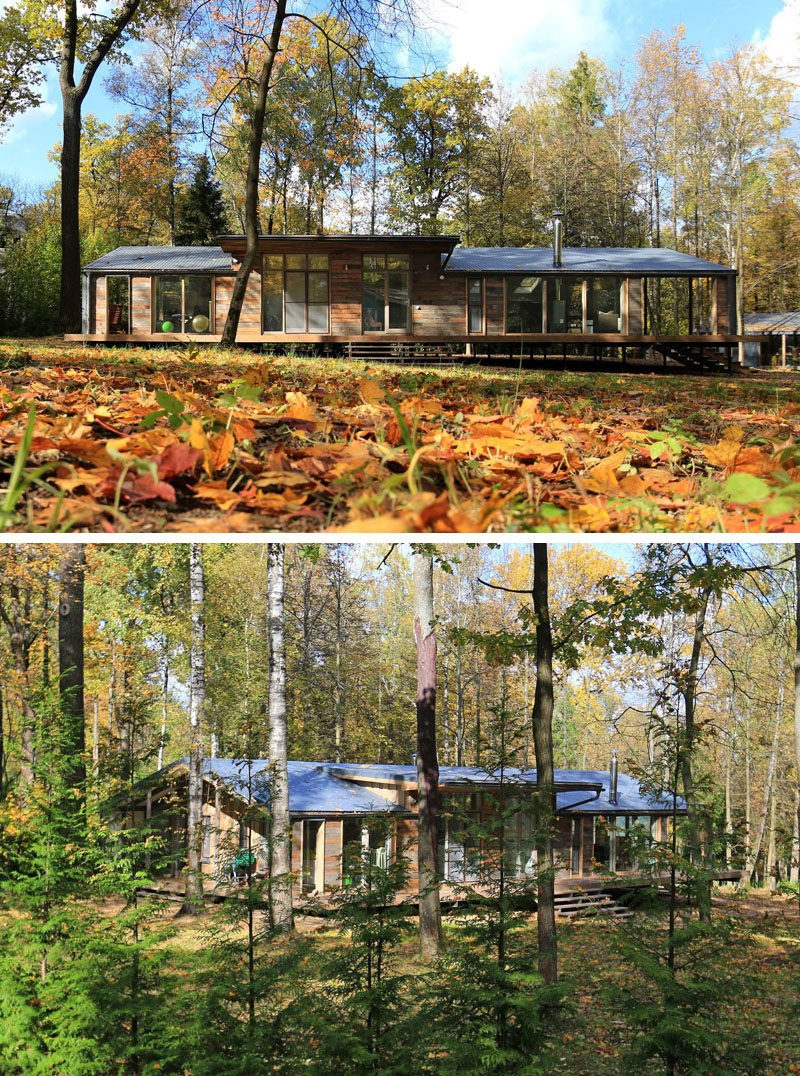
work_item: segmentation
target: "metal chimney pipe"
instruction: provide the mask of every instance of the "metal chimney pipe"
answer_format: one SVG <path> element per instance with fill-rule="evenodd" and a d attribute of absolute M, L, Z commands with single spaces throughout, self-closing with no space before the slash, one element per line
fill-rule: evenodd
<path fill-rule="evenodd" d="M 613 805 L 617 805 L 618 801 L 618 753 L 615 748 L 612 752 L 610 768 L 609 802 Z"/>
<path fill-rule="evenodd" d="M 553 216 L 553 266 L 559 269 L 562 265 L 563 224 L 562 219 L 563 214 L 560 212 L 555 212 Z"/>

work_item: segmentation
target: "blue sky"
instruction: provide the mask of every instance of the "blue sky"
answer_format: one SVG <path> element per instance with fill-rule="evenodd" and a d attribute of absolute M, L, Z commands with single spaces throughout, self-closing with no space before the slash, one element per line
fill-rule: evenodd
<path fill-rule="evenodd" d="M 641 38 L 655 28 L 667 31 L 679 24 L 686 25 L 688 42 L 700 45 L 707 60 L 726 53 L 731 45 L 753 41 L 762 45 L 780 64 L 800 66 L 800 0 L 731 0 L 727 3 L 716 0 L 602 0 L 493 0 L 418 0 L 429 28 L 431 46 L 442 64 L 457 70 L 468 64 L 483 74 L 501 78 L 512 89 L 523 85 L 533 70 L 556 65 L 568 68 L 581 49 L 614 65 L 634 53 Z M 46 103 L 18 119 L 0 147 L 0 179 L 7 176 L 34 188 L 52 183 L 58 173 L 46 156 L 60 137 L 60 97 L 54 73 L 48 75 Z M 118 109 L 105 93 L 104 76 L 96 79 L 83 108 L 106 121 L 113 121 Z M 0 0 L 0 10 L 11 1 Z"/>

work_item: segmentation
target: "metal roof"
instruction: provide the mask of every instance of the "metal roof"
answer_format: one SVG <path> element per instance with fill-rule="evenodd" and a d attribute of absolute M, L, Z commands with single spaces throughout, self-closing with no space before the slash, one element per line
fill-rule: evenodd
<path fill-rule="evenodd" d="M 165 273 L 204 272 L 223 274 L 233 274 L 231 255 L 226 253 L 218 246 L 175 246 L 169 247 L 147 246 L 127 246 L 117 248 L 84 267 L 86 271 L 101 272 L 132 272 Z"/>
<path fill-rule="evenodd" d="M 357 783 L 354 778 L 416 785 L 417 771 L 415 765 L 332 763 L 293 760 L 288 762 L 289 792 L 289 809 L 292 814 L 335 814 L 408 813 L 405 809 L 384 796 Z M 645 814 L 651 812 L 665 813 L 672 809 L 671 797 L 653 797 L 644 792 L 636 778 L 619 772 L 617 803 L 612 805 L 609 799 L 609 772 L 559 769 L 554 772 L 558 811 L 586 814 Z M 204 776 L 225 786 L 235 795 L 262 804 L 268 803 L 268 759 L 245 760 L 212 758 L 204 760 Z M 468 785 L 497 786 L 499 773 L 476 767 L 441 766 L 439 784 L 443 789 Z M 536 771 L 507 768 L 505 778 L 513 783 L 530 787 L 536 784 Z M 182 758 L 165 769 L 188 766 L 188 758 Z M 679 796 L 676 807 L 681 814 L 685 812 L 685 801 Z"/>
<path fill-rule="evenodd" d="M 745 314 L 744 319 L 746 331 L 765 332 L 788 333 L 800 332 L 800 311 L 792 312 L 775 312 L 771 313 L 765 312 Z"/>
<path fill-rule="evenodd" d="M 666 248 L 562 248 L 562 267 L 554 267 L 552 247 L 535 248 L 513 247 L 456 247 L 445 267 L 445 272 L 557 273 L 571 273 L 590 274 L 613 273 L 623 275 L 671 274 L 702 275 L 734 272 L 729 267 Z"/>
<path fill-rule="evenodd" d="M 334 776 L 328 764 L 300 761 L 288 761 L 289 792 L 289 809 L 292 814 L 350 814 L 361 815 L 379 812 L 405 812 L 402 808 L 385 797 Z M 206 759 L 204 763 L 204 775 L 223 784 L 239 797 L 248 798 L 248 785 L 255 803 L 266 804 L 269 800 L 268 777 L 269 760 Z M 181 763 L 188 764 L 188 759 L 182 759 Z"/>

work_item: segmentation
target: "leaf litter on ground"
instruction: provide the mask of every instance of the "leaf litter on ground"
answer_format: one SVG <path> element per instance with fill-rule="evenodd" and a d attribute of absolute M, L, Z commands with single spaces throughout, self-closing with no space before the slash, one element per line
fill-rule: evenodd
<path fill-rule="evenodd" d="M 787 532 L 800 530 L 800 379 L 793 373 L 760 371 L 714 376 L 499 370 L 472 366 L 445 368 L 377 365 L 319 358 L 273 357 L 244 352 L 119 349 L 0 341 L 0 456 L 4 530 L 235 532 L 257 531 L 410 532 Z"/>

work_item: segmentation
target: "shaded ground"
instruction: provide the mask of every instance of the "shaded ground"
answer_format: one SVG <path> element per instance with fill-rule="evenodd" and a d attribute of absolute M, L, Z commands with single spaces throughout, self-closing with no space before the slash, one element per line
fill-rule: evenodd
<path fill-rule="evenodd" d="M 800 528 L 800 378 L 788 372 L 705 377 L 541 371 L 393 366 L 191 348 L 179 350 L 67 347 L 59 342 L 0 341 L 0 487 L 10 483 L 0 520 L 7 531 L 207 532 L 308 531 L 400 532 L 605 531 L 791 531 Z"/>

